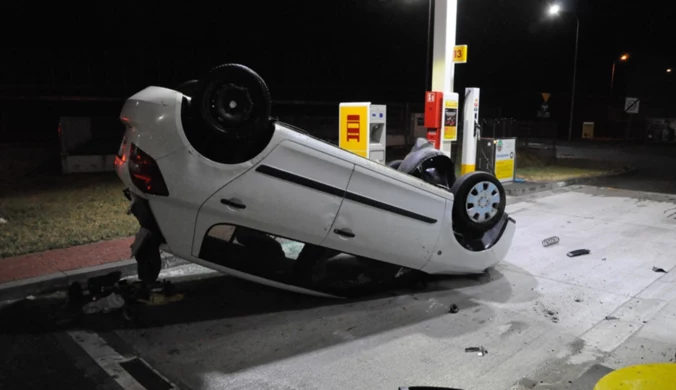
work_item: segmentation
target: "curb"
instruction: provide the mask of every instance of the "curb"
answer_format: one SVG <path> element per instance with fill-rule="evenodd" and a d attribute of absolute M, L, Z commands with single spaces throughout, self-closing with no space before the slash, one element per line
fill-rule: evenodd
<path fill-rule="evenodd" d="M 577 178 L 556 182 L 546 182 L 534 183 L 530 186 L 519 188 L 510 188 L 505 185 L 505 193 L 509 196 L 518 196 L 551 190 L 568 186 L 582 184 L 587 184 L 595 180 L 613 177 L 628 175 L 636 173 L 639 170 L 636 168 L 631 168 L 631 169 L 619 172 L 608 174 Z"/>
<path fill-rule="evenodd" d="M 137 274 L 136 260 L 130 259 L 95 266 L 82 268 L 29 278 L 0 284 L 0 302 L 21 299 L 29 295 L 35 295 L 53 292 L 62 289 L 67 288 L 71 283 L 76 282 L 86 285 L 88 279 L 94 277 L 103 275 L 117 271 L 121 272 L 123 277 L 133 276 Z M 167 253 L 162 253 L 162 269 L 168 269 L 189 263 L 185 260 L 181 259 Z"/>

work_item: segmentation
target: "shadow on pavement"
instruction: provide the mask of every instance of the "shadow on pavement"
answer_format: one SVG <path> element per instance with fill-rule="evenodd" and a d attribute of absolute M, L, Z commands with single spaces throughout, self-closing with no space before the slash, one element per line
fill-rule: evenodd
<path fill-rule="evenodd" d="M 117 329 L 154 327 L 223 319 L 233 319 L 266 313 L 303 310 L 319 307 L 338 306 L 349 308 L 357 304 L 390 298 L 441 292 L 450 293 L 455 289 L 498 282 L 504 277 L 499 271 L 492 269 L 486 273 L 474 276 L 458 276 L 430 277 L 427 284 L 377 292 L 359 298 L 345 299 L 321 298 L 283 291 L 219 274 L 205 279 L 174 282 L 175 293 L 185 296 L 181 301 L 159 305 L 148 305 L 141 303 L 126 304 L 127 310 L 117 310 L 110 313 L 87 315 L 81 311 L 82 302 L 70 304 L 66 292 L 51 294 L 33 300 L 25 299 L 0 308 L 0 331 L 15 333 L 34 333 L 58 331 L 84 327 L 94 330 L 108 331 Z"/>
<path fill-rule="evenodd" d="M 224 375 L 264 364 L 291 358 L 357 340 L 367 340 L 377 334 L 380 339 L 421 332 L 432 338 L 454 338 L 469 332 L 475 332 L 496 316 L 491 307 L 480 301 L 507 302 L 512 295 L 512 285 L 499 270 L 491 269 L 487 273 L 473 277 L 434 277 L 425 288 L 405 288 L 383 291 L 361 298 L 339 300 L 313 297 L 288 292 L 220 275 L 199 280 L 177 281 L 173 283 L 176 292 L 185 296 L 182 300 L 164 305 L 153 306 L 137 304 L 106 314 L 82 314 L 81 305 L 69 305 L 65 293 L 17 302 L 0 310 L 0 332 L 7 334 L 32 334 L 83 329 L 103 334 L 114 334 L 133 350 L 170 378 L 197 389 L 204 387 L 205 365 L 215 368 L 214 375 Z M 171 378 L 177 367 L 182 367 L 180 378 Z M 457 305 L 459 312 L 452 312 L 451 305 Z M 445 316 L 448 320 L 437 321 Z"/>

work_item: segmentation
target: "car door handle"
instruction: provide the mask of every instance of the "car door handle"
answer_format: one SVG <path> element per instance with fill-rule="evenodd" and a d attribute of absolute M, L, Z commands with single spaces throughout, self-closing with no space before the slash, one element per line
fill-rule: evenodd
<path fill-rule="evenodd" d="M 234 208 L 241 209 L 245 209 L 246 207 L 247 206 L 237 199 L 232 198 L 234 199 L 221 199 L 220 201 L 221 203 Z"/>
<path fill-rule="evenodd" d="M 334 229 L 334 233 L 345 237 L 349 237 L 350 238 L 355 237 L 355 235 L 351 230 L 347 229 Z"/>

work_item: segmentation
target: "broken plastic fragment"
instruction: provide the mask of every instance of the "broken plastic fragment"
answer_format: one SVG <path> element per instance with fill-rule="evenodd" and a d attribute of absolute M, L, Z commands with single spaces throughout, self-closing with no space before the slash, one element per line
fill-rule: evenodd
<path fill-rule="evenodd" d="M 577 249 L 579 250 L 574 250 L 568 253 L 567 254 L 568 257 L 576 257 L 578 256 L 590 254 L 592 252 L 588 249 Z"/>
<path fill-rule="evenodd" d="M 469 347 L 465 348 L 465 352 L 477 352 L 478 354 L 478 356 L 483 356 L 487 354 L 489 352 L 482 346 L 480 347 Z"/>
<path fill-rule="evenodd" d="M 615 320 L 619 320 L 619 318 L 614 316 L 606 316 L 605 319 L 606 320 L 610 321 Z"/>
<path fill-rule="evenodd" d="M 124 306 L 125 302 L 123 297 L 117 293 L 113 293 L 105 297 L 101 298 L 96 301 L 84 305 L 82 309 L 85 314 L 93 314 L 101 312 L 106 313 L 120 308 Z"/>
<path fill-rule="evenodd" d="M 553 236 L 543 240 L 542 243 L 543 247 L 548 247 L 559 243 L 560 241 L 559 237 L 557 236 Z"/>
<path fill-rule="evenodd" d="M 172 303 L 181 301 L 184 297 L 184 295 L 179 293 L 180 294 L 175 294 L 171 296 L 166 296 L 162 294 L 152 293 L 147 300 L 145 299 L 139 299 L 138 301 L 150 306 L 155 306 L 164 305 Z"/>

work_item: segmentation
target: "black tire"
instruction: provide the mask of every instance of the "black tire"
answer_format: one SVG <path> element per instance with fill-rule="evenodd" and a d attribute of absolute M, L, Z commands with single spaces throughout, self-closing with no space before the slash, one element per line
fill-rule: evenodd
<path fill-rule="evenodd" d="M 398 170 L 398 169 L 400 165 L 403 160 L 394 160 L 387 164 L 387 166 L 393 169 Z"/>
<path fill-rule="evenodd" d="M 250 141 L 268 136 L 275 129 L 270 124 L 269 120 L 271 109 L 271 97 L 267 86 L 262 78 L 252 70 L 242 65 L 236 64 L 224 64 L 210 70 L 197 82 L 190 106 L 195 119 L 201 122 L 203 127 L 218 137 L 232 141 Z"/>
<path fill-rule="evenodd" d="M 192 97 L 194 94 L 196 86 L 197 86 L 198 80 L 189 80 L 178 85 L 174 90 L 178 91 L 187 96 Z"/>
<path fill-rule="evenodd" d="M 475 171 L 462 176 L 456 180 L 450 191 L 454 194 L 453 215 L 453 219 L 456 231 L 460 233 L 469 235 L 482 234 L 494 227 L 500 221 L 504 214 L 506 205 L 506 200 L 504 188 L 498 179 L 494 176 L 485 172 Z M 476 213 L 471 216 L 468 210 L 468 197 L 477 195 L 486 196 L 486 202 L 481 204 L 486 209 L 494 210 L 496 213 L 488 218 L 489 214 Z M 482 194 L 477 191 L 475 187 L 481 183 L 485 183 L 481 186 L 487 192 Z M 491 204 L 491 197 L 497 194 L 499 195 L 499 201 Z M 491 183 L 495 188 L 491 189 Z"/>

